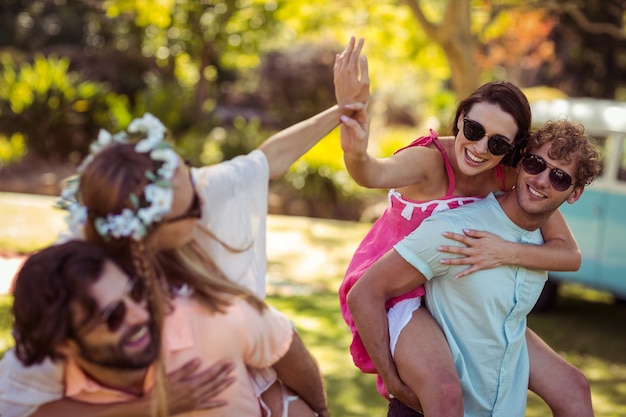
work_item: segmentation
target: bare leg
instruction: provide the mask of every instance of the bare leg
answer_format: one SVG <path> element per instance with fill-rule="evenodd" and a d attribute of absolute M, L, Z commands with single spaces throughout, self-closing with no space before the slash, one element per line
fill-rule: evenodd
<path fill-rule="evenodd" d="M 583 373 L 560 356 L 535 333 L 527 328 L 526 334 L 530 363 L 530 372 L 529 389 L 541 397 L 551 408 L 554 417 L 590 417 L 594 415 L 592 405 L 591 395 L 589 382 Z"/>
<path fill-rule="evenodd" d="M 394 358 L 398 372 L 403 382 L 411 388 L 421 401 L 424 416 L 433 416 L 444 417 L 448 416 L 463 417 L 463 406 L 462 393 L 459 380 L 445 336 L 426 308 L 420 307 L 413 315 L 406 327 L 401 332 L 396 345 Z"/>

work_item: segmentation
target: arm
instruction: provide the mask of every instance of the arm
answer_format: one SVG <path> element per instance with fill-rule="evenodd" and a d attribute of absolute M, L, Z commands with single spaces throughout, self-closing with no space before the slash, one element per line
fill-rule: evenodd
<path fill-rule="evenodd" d="M 443 163 L 439 151 L 423 147 L 407 148 L 386 158 L 377 158 L 368 154 L 367 150 L 368 142 L 370 117 L 366 109 L 357 111 L 352 117 L 341 116 L 341 144 L 344 155 L 344 162 L 350 175 L 359 185 L 369 188 L 398 188 L 408 186 L 413 186 L 429 195 L 430 187 L 436 187 L 435 182 L 427 175 L 440 172 Z M 429 198 L 420 198 L 412 196 L 416 199 L 431 199 Z"/>
<path fill-rule="evenodd" d="M 340 129 L 342 149 L 344 153 L 344 160 L 348 172 L 359 185 L 369 188 L 396 188 L 415 184 L 425 179 L 426 173 L 439 171 L 440 167 L 433 167 L 429 164 L 434 161 L 440 161 L 442 157 L 432 158 L 431 154 L 427 152 L 422 153 L 409 149 L 388 158 L 375 158 L 367 153 L 369 133 L 370 117 L 365 107 L 361 110 L 357 110 L 350 118 L 347 114 L 341 117 L 342 124 Z M 336 99 L 340 106 L 346 103 L 369 103 L 369 90 L 370 82 L 366 56 L 360 55 L 363 45 L 362 38 L 355 46 L 355 39 L 351 38 L 349 43 L 341 54 L 337 55 L 334 68 L 334 79 Z"/>
<path fill-rule="evenodd" d="M 199 409 L 217 408 L 226 405 L 226 401 L 212 399 L 234 382 L 234 378 L 230 374 L 233 368 L 232 363 L 219 363 L 198 374 L 194 374 L 200 363 L 197 359 L 187 363 L 177 370 L 168 374 L 168 406 L 172 415 Z M 42 405 L 31 417 L 62 417 L 69 416 L 114 417 L 151 417 L 151 395 L 146 395 L 136 400 L 125 403 L 103 404 L 93 404 L 76 401 L 69 398 L 65 398 Z"/>
<path fill-rule="evenodd" d="M 292 164 L 335 128 L 340 124 L 340 115 L 351 114 L 358 110 L 363 109 L 369 97 L 369 80 L 367 76 L 367 64 L 365 60 L 365 75 L 355 84 L 335 84 L 335 93 L 338 99 L 338 104 L 308 119 L 298 123 L 272 136 L 258 147 L 267 157 L 270 169 L 270 179 L 278 178 L 286 172 Z M 337 56 L 334 71 L 337 72 L 337 61 L 352 65 L 352 60 L 359 60 L 359 56 L 363 43 L 362 38 L 355 50 L 355 40 L 353 36 L 345 51 Z"/>
<path fill-rule="evenodd" d="M 298 123 L 273 135 L 258 147 L 266 156 L 270 170 L 270 179 L 275 179 L 286 173 L 290 166 L 337 126 L 340 121 L 340 116 L 345 113 L 353 110 L 362 108 L 364 104 L 356 103 L 348 107 L 342 107 L 334 106 L 308 119 Z"/>
<path fill-rule="evenodd" d="M 450 246 L 443 246 L 439 249 L 443 252 L 465 255 L 467 257 L 441 260 L 446 264 L 453 265 L 472 265 L 457 276 L 458 278 L 483 269 L 489 269 L 505 264 L 519 265 L 531 269 L 539 269 L 557 271 L 576 271 L 581 265 L 581 254 L 575 239 L 561 213 L 558 209 L 544 223 L 541 229 L 544 239 L 544 244 L 539 246 L 521 243 L 508 242 L 495 235 L 483 231 L 469 230 L 463 235 L 451 233 L 445 235 L 449 238 L 462 243 L 466 247 Z"/>
<path fill-rule="evenodd" d="M 348 294 L 347 302 L 356 326 L 368 353 L 373 361 L 389 392 L 407 405 L 419 409 L 419 401 L 413 392 L 401 380 L 390 352 L 389 328 L 385 303 L 387 299 L 406 293 L 424 283 L 427 278 L 411 265 L 394 250 L 391 250 L 371 266 L 357 282 Z"/>
<path fill-rule="evenodd" d="M 285 355 L 277 362 L 273 366 L 277 373 L 278 377 L 281 381 L 295 392 L 316 412 L 323 417 L 329 416 L 328 406 L 322 378 L 317 363 L 304 345 L 298 334 L 294 331 L 292 342 L 289 349 Z"/>

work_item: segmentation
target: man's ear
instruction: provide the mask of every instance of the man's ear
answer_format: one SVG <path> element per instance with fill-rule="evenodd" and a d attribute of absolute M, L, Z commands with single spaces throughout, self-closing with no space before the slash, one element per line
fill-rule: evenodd
<path fill-rule="evenodd" d="M 585 187 L 584 185 L 580 185 L 575 187 L 573 191 L 567 199 L 566 201 L 570 204 L 572 204 L 576 202 L 582 195 Z"/>

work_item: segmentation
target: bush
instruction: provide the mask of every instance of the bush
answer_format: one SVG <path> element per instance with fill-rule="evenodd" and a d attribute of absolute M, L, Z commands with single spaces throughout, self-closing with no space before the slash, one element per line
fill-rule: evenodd
<path fill-rule="evenodd" d="M 118 125 L 120 120 L 127 120 L 129 116 L 127 98 L 111 93 L 104 84 L 82 80 L 78 74 L 68 71 L 70 63 L 67 58 L 36 56 L 32 63 L 27 62 L 18 64 L 9 55 L 1 57 L 0 78 L 0 134 L 10 138 L 19 133 L 23 135 L 27 149 L 34 154 L 52 159 L 65 160 L 74 152 L 85 153 L 100 127 L 109 127 Z"/>
<path fill-rule="evenodd" d="M 335 104 L 333 76 L 333 68 L 335 55 L 339 48 L 334 45 L 320 44 L 303 44 L 284 50 L 271 52 L 265 56 L 259 70 L 259 86 L 258 90 L 265 103 L 266 108 L 274 117 L 281 122 L 281 128 L 286 127 L 312 116 Z"/>

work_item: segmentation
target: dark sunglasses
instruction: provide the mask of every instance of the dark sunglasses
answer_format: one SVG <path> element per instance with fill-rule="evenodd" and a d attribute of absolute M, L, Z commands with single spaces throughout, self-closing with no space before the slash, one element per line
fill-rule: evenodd
<path fill-rule="evenodd" d="M 512 151 L 514 148 L 507 140 L 504 136 L 498 135 L 497 134 L 488 137 L 488 149 L 490 153 L 496 156 L 505 155 Z M 471 141 L 478 141 L 485 137 L 486 132 L 483 126 L 476 121 L 465 118 L 463 120 L 463 133 L 466 138 Z"/>
<path fill-rule="evenodd" d="M 532 154 L 528 154 L 522 161 L 522 166 L 525 172 L 529 174 L 534 175 L 541 173 L 547 168 L 550 167 L 549 178 L 551 184 L 554 189 L 558 191 L 564 191 L 572 185 L 572 179 L 570 175 L 564 171 L 558 168 L 556 168 L 548 164 L 542 157 Z"/>
<path fill-rule="evenodd" d="M 141 303 L 145 301 L 147 297 L 146 287 L 143 281 L 139 278 L 130 279 L 123 298 L 116 302 L 107 306 L 101 314 L 101 321 L 105 323 L 111 332 L 116 332 L 121 326 L 124 320 L 127 310 L 126 304 L 124 300 L 127 297 L 135 303 Z"/>

